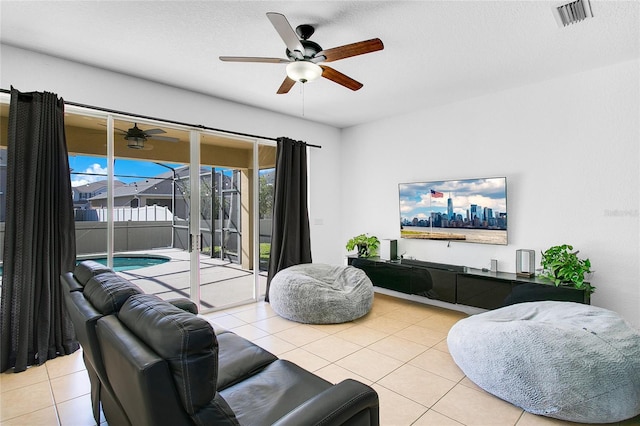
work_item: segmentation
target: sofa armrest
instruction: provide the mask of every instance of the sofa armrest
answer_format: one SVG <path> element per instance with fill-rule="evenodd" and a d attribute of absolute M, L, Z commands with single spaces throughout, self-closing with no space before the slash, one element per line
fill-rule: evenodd
<path fill-rule="evenodd" d="M 182 309 L 184 311 L 192 313 L 198 315 L 198 307 L 194 302 L 187 298 L 175 298 L 167 300 L 167 302 L 178 308 Z"/>
<path fill-rule="evenodd" d="M 377 393 L 369 386 L 351 379 L 346 379 L 303 403 L 274 423 L 274 426 L 295 425 L 368 425 L 379 426 L 379 402 Z"/>
<path fill-rule="evenodd" d="M 67 272 L 60 275 L 60 280 L 64 290 L 68 292 L 83 291 L 84 287 L 76 280 L 71 272 Z"/>

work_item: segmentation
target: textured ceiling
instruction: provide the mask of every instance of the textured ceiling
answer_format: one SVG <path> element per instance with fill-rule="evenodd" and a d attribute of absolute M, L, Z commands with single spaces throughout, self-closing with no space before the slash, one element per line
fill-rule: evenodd
<path fill-rule="evenodd" d="M 290 1 L 286 2 L 266 1 L 2 1 L 0 5 L 0 36 L 3 43 L 295 116 L 342 128 L 418 109 L 432 107 L 488 93 L 637 58 L 640 54 L 640 2 L 592 1 L 594 18 L 565 28 L 558 28 L 550 9 L 558 1 Z M 224 63 L 218 60 L 219 55 L 285 57 L 284 44 L 264 14 L 271 11 L 285 14 L 293 27 L 305 23 L 317 26 L 312 39 L 326 49 L 377 37 L 384 42 L 385 50 L 334 62 L 330 66 L 365 84 L 355 93 L 326 79 L 306 84 L 302 92 L 297 84 L 286 96 L 275 94 L 285 75 L 285 64 Z"/>

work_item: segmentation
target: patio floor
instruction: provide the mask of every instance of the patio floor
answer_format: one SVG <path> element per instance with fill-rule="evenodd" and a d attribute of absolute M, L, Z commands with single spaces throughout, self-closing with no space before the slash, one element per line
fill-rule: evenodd
<path fill-rule="evenodd" d="M 254 302 L 254 278 L 253 271 L 244 269 L 239 265 L 226 260 L 214 259 L 206 255 L 200 255 L 200 312 L 208 312 Z M 190 297 L 190 268 L 189 253 L 180 249 L 167 248 L 125 252 L 119 252 L 118 255 L 156 255 L 169 257 L 171 261 L 161 264 L 117 273 L 138 286 L 146 293 L 155 294 L 164 300 L 179 297 Z M 261 271 L 258 276 L 258 295 L 257 300 L 263 300 L 265 296 L 267 275 L 266 271 Z M 2 286 L 2 277 L 0 273 L 0 298 Z"/>
<path fill-rule="evenodd" d="M 200 256 L 200 284 L 201 312 L 220 309 L 254 301 L 254 278 L 253 271 L 243 269 L 238 265 L 225 260 L 215 259 L 205 255 Z M 165 256 L 171 258 L 169 262 L 157 265 L 117 273 L 140 287 L 146 293 L 155 294 L 163 299 L 167 299 L 190 296 L 190 285 L 189 281 L 190 271 L 189 252 L 172 248 L 120 253 L 117 255 L 139 255 L 144 254 Z M 264 298 L 267 277 L 265 272 L 259 272 L 258 299 Z"/>

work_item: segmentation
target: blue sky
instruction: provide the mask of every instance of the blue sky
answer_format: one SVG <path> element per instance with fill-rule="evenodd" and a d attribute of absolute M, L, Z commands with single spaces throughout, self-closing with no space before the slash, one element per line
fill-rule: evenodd
<path fill-rule="evenodd" d="M 107 159 L 103 157 L 86 156 L 76 155 L 69 155 L 69 166 L 72 172 L 71 178 L 72 186 L 78 186 L 107 179 Z M 151 161 L 116 159 L 115 164 L 115 169 L 116 179 L 126 183 L 140 180 L 144 178 L 153 177 L 159 175 L 169 170 Z M 170 167 L 178 168 L 184 165 L 181 164 L 163 163 Z M 259 174 L 268 173 L 274 169 L 261 170 Z M 89 174 L 77 174 L 79 173 L 91 173 Z M 96 176 L 91 174 L 98 174 L 101 176 Z M 117 175 L 124 175 L 129 177 L 126 177 Z"/>
<path fill-rule="evenodd" d="M 107 159 L 103 157 L 98 157 L 74 155 L 69 155 L 69 165 L 73 173 L 90 173 L 101 174 L 105 176 L 82 175 L 74 174 L 71 175 L 72 186 L 77 186 L 97 181 L 106 179 L 107 169 Z M 144 177 L 152 177 L 169 171 L 166 168 L 149 161 L 116 159 L 115 164 L 115 175 L 139 176 L 139 178 L 133 177 L 115 177 L 122 182 L 128 183 L 142 179 Z M 177 167 L 182 166 L 177 164 L 164 163 L 171 167 Z"/>

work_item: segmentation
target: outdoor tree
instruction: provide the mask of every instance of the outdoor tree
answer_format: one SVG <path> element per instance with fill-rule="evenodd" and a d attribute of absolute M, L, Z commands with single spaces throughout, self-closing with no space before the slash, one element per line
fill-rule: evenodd
<path fill-rule="evenodd" d="M 259 181 L 259 214 L 261 219 L 267 218 L 271 217 L 273 208 L 273 195 L 274 188 L 272 183 L 268 183 L 266 176 L 260 176 Z"/>

